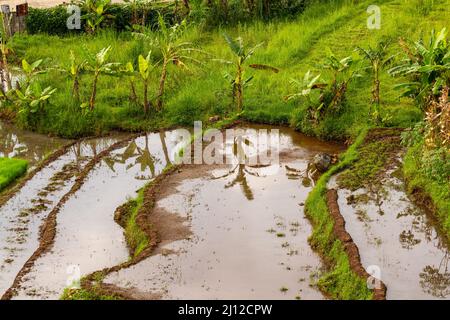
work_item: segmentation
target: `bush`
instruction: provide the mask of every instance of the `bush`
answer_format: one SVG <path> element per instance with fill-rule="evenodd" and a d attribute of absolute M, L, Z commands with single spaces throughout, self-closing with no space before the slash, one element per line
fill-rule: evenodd
<path fill-rule="evenodd" d="M 192 3 L 193 10 L 192 15 L 193 20 L 201 21 L 208 26 L 214 26 L 228 24 L 235 24 L 248 21 L 252 19 L 261 19 L 266 20 L 284 17 L 294 17 L 303 11 L 311 0 L 257 0 L 253 1 L 231 0 L 227 1 L 226 7 L 222 1 L 210 1 L 208 5 L 206 1 L 198 0 L 194 0 Z"/>
<path fill-rule="evenodd" d="M 67 20 L 70 16 L 65 5 L 49 8 L 29 8 L 29 13 L 26 19 L 27 30 L 29 34 L 45 33 L 51 35 L 63 35 L 78 34 L 85 31 L 85 20 L 81 19 L 81 30 L 69 30 L 67 27 Z M 109 28 L 118 31 L 123 31 L 131 29 L 133 9 L 127 6 L 120 4 L 112 4 L 108 11 L 114 18 L 105 20 L 101 26 Z M 138 16 L 146 15 L 146 26 L 155 27 L 157 26 L 158 13 L 162 14 L 166 21 L 171 24 L 178 18 L 170 7 L 161 7 L 159 8 L 140 8 L 137 12 Z M 81 17 L 87 13 L 82 8 Z"/>

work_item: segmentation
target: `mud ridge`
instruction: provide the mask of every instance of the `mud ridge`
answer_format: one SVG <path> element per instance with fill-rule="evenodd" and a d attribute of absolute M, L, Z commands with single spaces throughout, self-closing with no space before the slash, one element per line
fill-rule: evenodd
<path fill-rule="evenodd" d="M 369 281 L 373 278 L 367 272 L 362 265 L 358 247 L 357 247 L 352 238 L 345 228 L 345 220 L 340 211 L 338 203 L 338 195 L 337 190 L 333 189 L 328 190 L 326 195 L 328 208 L 331 215 L 334 221 L 333 231 L 336 238 L 340 240 L 349 259 L 351 269 L 359 276 Z M 386 300 L 386 295 L 387 289 L 384 283 L 379 279 L 379 284 L 374 289 L 374 300 Z"/>
<path fill-rule="evenodd" d="M 43 254 L 49 251 L 53 245 L 56 234 L 57 215 L 61 207 L 68 201 L 70 197 L 80 189 L 91 170 L 106 156 L 113 151 L 126 146 L 129 141 L 141 136 L 143 134 L 135 134 L 125 139 L 115 143 L 105 150 L 100 153 L 87 163 L 84 169 L 80 173 L 70 191 L 63 196 L 49 214 L 40 229 L 39 243 L 39 247 L 27 261 L 16 276 L 12 285 L 3 295 L 0 300 L 9 300 L 15 296 L 17 288 L 19 287 L 23 278 L 31 269 L 38 258 Z M 65 150 L 76 143 L 76 142 L 65 147 Z M 52 155 L 53 161 L 57 158 Z"/>
<path fill-rule="evenodd" d="M 12 188 L 0 195 L 0 208 L 11 198 L 30 180 L 39 172 L 44 168 L 52 163 L 69 151 L 70 148 L 83 140 L 77 140 L 62 147 L 57 150 L 44 160 L 22 179 L 16 184 Z"/>

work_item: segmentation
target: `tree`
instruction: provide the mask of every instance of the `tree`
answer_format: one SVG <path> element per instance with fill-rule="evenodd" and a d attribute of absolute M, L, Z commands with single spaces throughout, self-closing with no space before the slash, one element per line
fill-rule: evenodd
<path fill-rule="evenodd" d="M 156 107 L 158 111 L 162 110 L 164 99 L 165 87 L 168 75 L 168 67 L 171 63 L 179 67 L 187 69 L 188 61 L 198 64 L 202 64 L 202 62 L 189 55 L 193 52 L 206 53 L 201 50 L 194 48 L 191 42 L 181 42 L 180 40 L 186 28 L 186 20 L 169 28 L 161 15 L 158 16 L 158 30 L 155 34 L 151 30 L 147 29 L 140 33 L 136 33 L 136 35 L 150 40 L 152 47 L 160 51 L 163 59 L 159 62 L 161 65 L 161 72 L 158 89 L 156 97 L 157 100 Z"/>
<path fill-rule="evenodd" d="M 87 12 L 84 16 L 80 17 L 86 20 L 88 32 L 95 33 L 99 29 L 102 23 L 106 19 L 110 19 L 114 17 L 108 12 L 111 4 L 111 0 L 84 0 L 80 2 Z"/>
<path fill-rule="evenodd" d="M 233 88 L 233 97 L 236 102 L 238 112 L 243 111 L 244 87 L 253 79 L 253 75 L 245 80 L 245 72 L 248 61 L 253 55 L 256 49 L 262 46 L 262 43 L 255 46 L 249 49 L 244 46 L 243 39 L 240 37 L 235 40 L 233 39 L 225 33 L 224 37 L 228 45 L 235 56 L 235 61 L 218 60 L 227 64 L 234 65 L 236 72 L 234 76 L 227 74 L 227 76 L 230 80 Z M 280 70 L 274 67 L 262 64 L 250 64 L 249 67 L 258 70 L 263 70 L 278 73 Z"/>
<path fill-rule="evenodd" d="M 9 42 L 10 38 L 9 33 L 7 29 L 10 23 L 11 17 L 8 22 L 5 19 L 6 15 L 0 13 L 0 40 L 1 62 L 1 68 L 0 72 L 1 78 L 1 91 L 4 97 L 7 98 L 7 93 L 12 87 L 11 79 L 8 66 L 8 62 L 7 57 L 11 51 L 11 47 L 9 46 Z"/>
<path fill-rule="evenodd" d="M 97 90 L 97 85 L 100 74 L 106 74 L 110 75 L 115 74 L 120 63 L 115 63 L 107 62 L 111 48 L 111 46 L 107 47 L 102 49 L 94 56 L 93 56 L 88 53 L 89 58 L 86 65 L 86 70 L 92 73 L 93 75 L 92 89 L 90 99 L 88 104 L 84 103 L 82 106 L 83 108 L 89 106 L 89 110 L 92 111 L 94 110 L 96 98 Z"/>
<path fill-rule="evenodd" d="M 72 95 L 76 101 L 80 101 L 79 87 L 80 89 L 80 77 L 86 70 L 87 60 L 82 60 L 81 62 L 77 63 L 75 55 L 71 49 L 70 54 L 70 66 L 63 67 L 57 69 L 67 76 L 72 82 Z"/>
<path fill-rule="evenodd" d="M 143 101 L 144 113 L 147 115 L 150 109 L 150 102 L 148 96 L 148 90 L 150 75 L 154 68 L 151 61 L 151 50 L 145 58 L 141 55 L 139 55 L 138 60 L 138 71 L 139 77 L 142 81 L 143 85 Z M 133 65 L 130 61 L 126 66 L 126 73 L 132 77 L 131 82 L 132 100 L 137 101 L 136 89 L 134 84 L 135 72 Z"/>
<path fill-rule="evenodd" d="M 370 112 L 374 117 L 377 122 L 380 120 L 380 106 L 381 102 L 380 95 L 380 72 L 393 61 L 395 55 L 388 55 L 389 42 L 385 41 L 380 41 L 375 48 L 369 47 L 367 48 L 357 47 L 356 50 L 369 64 L 369 68 L 373 74 L 372 104 L 374 105 L 375 109 L 373 115 L 370 107 Z"/>

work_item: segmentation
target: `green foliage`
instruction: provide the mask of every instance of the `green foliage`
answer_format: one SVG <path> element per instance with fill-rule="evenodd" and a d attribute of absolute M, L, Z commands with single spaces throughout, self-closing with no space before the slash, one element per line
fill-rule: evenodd
<path fill-rule="evenodd" d="M 433 30 L 427 44 L 421 39 L 410 45 L 402 40 L 400 44 L 407 55 L 401 64 L 391 69 L 390 74 L 397 75 L 408 76 L 412 81 L 395 86 L 404 90 L 403 95 L 415 98 L 424 109 L 427 101 L 430 97 L 435 99 L 440 95 L 441 91 L 445 86 L 450 88 L 450 42 L 447 41 L 447 31 L 445 27 L 437 33 Z"/>
<path fill-rule="evenodd" d="M 67 13 L 67 6 L 61 5 L 49 8 L 29 8 L 29 13 L 26 18 L 27 32 L 30 34 L 39 34 L 44 33 L 50 35 L 68 36 L 80 34 L 87 30 L 93 30 L 88 24 L 90 18 L 95 30 L 99 25 L 117 31 L 123 31 L 130 30 L 133 26 L 133 15 L 140 17 L 144 17 L 144 26 L 154 27 L 157 23 L 159 14 L 163 15 L 167 22 L 172 23 L 176 20 L 176 16 L 169 5 L 164 6 L 158 5 L 154 5 L 149 2 L 146 6 L 138 7 L 134 13 L 133 8 L 129 6 L 121 4 L 109 4 L 107 12 L 109 18 L 114 17 L 114 19 L 105 19 L 99 20 L 103 14 L 98 17 L 97 13 L 90 11 L 85 7 L 81 5 L 81 15 L 87 18 L 81 20 L 81 26 L 80 30 L 71 30 L 67 28 L 67 20 L 72 13 Z"/>
<path fill-rule="evenodd" d="M 416 195 L 421 192 L 430 197 L 435 207 L 435 213 L 449 241 L 450 241 L 450 186 L 448 182 L 450 178 L 449 175 L 450 170 L 449 165 L 448 151 L 438 149 L 431 152 L 431 154 L 424 153 L 423 141 L 419 141 L 409 140 L 414 142 L 409 148 L 407 153 L 404 158 L 403 169 L 404 175 L 407 182 L 408 191 Z"/>
<path fill-rule="evenodd" d="M 120 298 L 115 296 L 109 295 L 105 295 L 97 293 L 95 290 L 78 289 L 74 289 L 66 288 L 60 298 L 60 300 L 87 300 L 91 301 L 96 300 L 120 300 Z"/>
<path fill-rule="evenodd" d="M 114 16 L 109 13 L 111 4 L 111 0 L 82 0 L 79 4 L 87 12 L 80 18 L 86 20 L 86 28 L 89 33 L 95 33 L 100 27 L 101 29 L 102 24 L 106 23 L 108 19 L 114 19 Z"/>
<path fill-rule="evenodd" d="M 0 192 L 4 189 L 18 178 L 22 176 L 27 171 L 28 163 L 26 160 L 16 159 L 0 158 Z"/>
<path fill-rule="evenodd" d="M 76 34 L 80 32 L 80 30 L 69 30 L 67 27 L 67 20 L 71 14 L 67 12 L 66 6 L 56 6 L 56 7 L 41 9 L 30 7 L 26 20 L 27 31 L 29 34 L 46 33 L 50 35 L 59 35 Z"/>
<path fill-rule="evenodd" d="M 217 0 L 210 1 L 196 0 L 191 0 L 192 11 L 190 18 L 209 27 L 223 25 L 234 25 L 239 23 L 243 23 L 254 20 L 266 20 L 280 18 L 291 18 L 296 16 L 304 10 L 308 4 L 313 1 L 307 0 L 292 0 L 288 1 L 284 0 L 245 0 L 229 0 L 225 1 Z"/>

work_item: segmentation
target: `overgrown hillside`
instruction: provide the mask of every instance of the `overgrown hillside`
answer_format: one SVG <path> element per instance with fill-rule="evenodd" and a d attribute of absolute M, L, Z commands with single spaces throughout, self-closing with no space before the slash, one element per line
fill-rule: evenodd
<path fill-rule="evenodd" d="M 235 69 L 221 63 L 217 59 L 233 59 L 232 55 L 223 36 L 224 31 L 232 37 L 242 37 L 245 44 L 254 45 L 263 43 L 251 59 L 249 63 L 265 63 L 281 70 L 276 74 L 248 69 L 246 74 L 254 76 L 245 92 L 244 101 L 245 109 L 243 117 L 248 120 L 261 122 L 291 124 L 301 131 L 328 139 L 342 139 L 355 136 L 361 127 L 370 125 L 371 77 L 365 74 L 350 83 L 343 108 L 339 112 L 327 113 L 319 125 L 311 125 L 310 121 L 305 121 L 306 107 L 304 102 L 297 100 L 286 102 L 283 98 L 297 89 L 291 84 L 291 79 L 302 79 L 306 71 L 318 72 L 324 60 L 331 52 L 338 58 L 353 56 L 355 60 L 359 59 L 354 51 L 357 46 L 366 47 L 388 37 L 394 42 L 389 51 L 399 53 L 398 37 L 415 38 L 427 35 L 432 28 L 440 29 L 449 23 L 448 1 L 435 1 L 433 6 L 427 7 L 424 1 L 384 1 L 380 4 L 382 24 L 380 30 L 369 30 L 366 25 L 368 1 L 334 1 L 321 4 L 310 5 L 296 20 L 286 22 L 274 21 L 268 23 L 260 21 L 228 28 L 205 31 L 195 24 L 189 25 L 182 40 L 191 42 L 204 52 L 192 55 L 202 64 L 189 64 L 185 70 L 169 64 L 164 112 L 145 118 L 141 109 L 130 102 L 130 86 L 128 77 L 100 76 L 98 83 L 96 110 L 83 116 L 79 115 L 79 103 L 73 103 L 70 96 L 71 84 L 66 75 L 55 69 L 70 66 L 71 50 L 79 61 L 88 56 L 87 51 L 94 54 L 108 45 L 112 45 L 110 61 L 125 64 L 130 61 L 137 64 L 138 54 L 146 55 L 150 48 L 149 40 L 137 40 L 129 31 L 118 34 L 104 30 L 95 35 L 74 36 L 63 38 L 44 35 L 17 35 L 11 40 L 15 59 L 18 64 L 23 57 L 29 62 L 44 58 L 42 66 L 53 68 L 46 74 L 40 75 L 41 87 L 51 86 L 57 88 L 45 111 L 45 115 L 32 115 L 26 119 L 18 119 L 23 125 L 42 132 L 71 137 L 100 133 L 113 128 L 132 130 L 150 129 L 158 126 L 191 125 L 194 120 L 206 120 L 211 116 L 218 115 L 225 117 L 233 114 L 230 82 L 223 76 L 227 72 L 233 73 Z M 399 91 L 393 89 L 393 85 L 402 81 L 389 76 L 384 69 L 381 75 L 381 117 L 385 126 L 409 126 L 421 118 L 421 114 L 410 99 L 399 99 Z M 82 103 L 88 100 L 91 88 L 92 76 L 88 73 L 81 78 L 80 83 Z M 155 98 L 159 77 L 157 70 L 150 75 L 149 88 L 150 98 Z M 160 53 L 153 50 L 152 62 L 160 60 Z M 325 69 L 321 77 L 330 77 Z M 143 91 L 137 83 L 138 95 Z"/>

